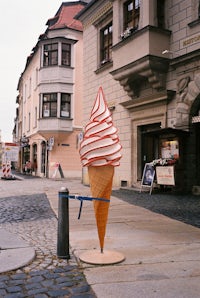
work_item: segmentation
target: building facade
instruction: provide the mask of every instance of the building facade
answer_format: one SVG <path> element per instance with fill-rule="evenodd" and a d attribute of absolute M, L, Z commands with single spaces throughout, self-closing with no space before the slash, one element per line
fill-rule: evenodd
<path fill-rule="evenodd" d="M 119 131 L 119 135 L 123 148 L 123 155 L 120 167 L 115 170 L 114 185 L 119 186 L 140 186 L 143 171 L 145 164 L 160 159 L 174 163 L 175 175 L 175 185 L 178 190 L 187 191 L 193 190 L 198 192 L 200 184 L 200 34 L 200 3 L 196 0 L 187 1 L 175 0 L 164 1 L 152 0 L 112 0 L 108 1 L 93 0 L 75 17 L 83 23 L 84 91 L 83 105 L 84 125 L 88 121 L 90 113 L 98 88 L 102 86 L 109 106 L 113 115 L 113 120 Z M 88 183 L 87 169 L 83 170 L 83 180 Z"/>
<path fill-rule="evenodd" d="M 47 21 L 47 28 L 44 34 L 40 35 L 37 43 L 34 47 L 31 54 L 27 59 L 26 66 L 19 80 L 17 101 L 18 105 L 15 122 L 14 138 L 20 145 L 19 167 L 21 171 L 27 171 L 32 172 L 36 175 L 43 177 L 56 177 L 57 173 L 65 177 L 81 177 L 82 172 L 78 150 L 79 142 L 82 132 L 82 92 L 83 87 L 82 64 L 82 51 L 83 47 L 82 42 L 82 25 L 80 21 L 74 19 L 74 16 L 86 5 L 86 1 L 74 1 L 70 2 L 63 2 L 55 16 Z"/>

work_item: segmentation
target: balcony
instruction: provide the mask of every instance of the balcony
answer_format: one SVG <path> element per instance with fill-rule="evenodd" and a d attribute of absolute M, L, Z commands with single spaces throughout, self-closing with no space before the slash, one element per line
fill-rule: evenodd
<path fill-rule="evenodd" d="M 62 133 L 69 133 L 73 131 L 73 127 L 72 125 L 73 119 L 52 118 L 51 118 L 40 118 L 38 121 L 38 128 L 37 132 L 42 135 L 42 136 L 47 137 L 48 135 L 53 133 L 54 135 Z"/>
<path fill-rule="evenodd" d="M 138 96 L 138 83 L 144 79 L 147 79 L 153 88 L 158 90 L 165 88 L 165 76 L 167 72 L 169 64 L 169 59 L 163 56 L 162 52 L 167 49 L 169 49 L 170 39 L 171 32 L 168 30 L 160 29 L 156 27 L 148 26 L 140 30 L 135 31 L 130 34 L 122 34 L 121 41 L 113 46 L 113 70 L 111 73 L 114 79 L 120 82 L 120 83 L 129 94 L 132 97 Z"/>

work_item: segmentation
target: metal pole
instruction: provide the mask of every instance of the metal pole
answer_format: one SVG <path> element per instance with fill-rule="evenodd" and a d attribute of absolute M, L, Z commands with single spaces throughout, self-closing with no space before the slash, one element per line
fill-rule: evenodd
<path fill-rule="evenodd" d="M 68 198 L 69 192 L 67 188 L 64 187 L 63 186 L 59 192 L 58 212 L 58 226 L 57 245 L 57 255 L 59 258 L 66 259 L 70 259 L 69 248 L 69 202 Z"/>

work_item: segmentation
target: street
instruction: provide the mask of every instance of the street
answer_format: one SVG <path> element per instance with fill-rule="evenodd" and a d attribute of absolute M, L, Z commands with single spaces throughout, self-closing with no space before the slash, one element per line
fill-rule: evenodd
<path fill-rule="evenodd" d="M 45 192 L 49 189 L 49 185 L 55 189 L 55 194 L 63 185 L 63 181 L 53 181 L 45 179 L 33 178 L 29 177 L 29 179 L 21 180 L 0 180 L 0 227 L 18 236 L 34 248 L 36 252 L 36 257 L 32 262 L 24 267 L 14 271 L 0 274 L 0 297 L 8 298 L 29 297 L 43 298 L 48 297 L 81 297 L 89 298 L 96 297 L 87 283 L 83 274 L 82 270 L 78 265 L 72 253 L 70 260 L 59 259 L 56 255 L 57 241 L 57 218 L 50 205 Z"/>

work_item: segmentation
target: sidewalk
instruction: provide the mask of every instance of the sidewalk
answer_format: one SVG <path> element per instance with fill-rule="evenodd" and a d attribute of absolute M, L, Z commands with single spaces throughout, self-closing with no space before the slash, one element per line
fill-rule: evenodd
<path fill-rule="evenodd" d="M 160 214 L 154 213 L 141 207 L 135 206 L 114 197 L 112 197 L 105 241 L 105 249 L 121 252 L 127 258 L 123 262 L 115 265 L 101 266 L 90 265 L 82 262 L 79 262 L 83 268 L 88 282 L 92 287 L 98 298 L 117 298 L 175 298 L 196 298 L 200 296 L 200 229 L 169 218 Z M 73 252 L 79 261 L 79 255 L 88 250 L 99 250 L 98 239 L 92 203 L 84 201 L 81 219 L 77 220 L 79 206 L 79 202 L 71 199 L 69 203 L 70 215 L 70 243 Z M 89 193 L 89 188 L 82 185 L 77 182 L 67 183 L 71 194 L 79 190 L 79 194 L 86 195 Z M 55 212 L 57 213 L 57 201 L 54 194 L 47 192 L 48 197 Z M 151 200 L 151 196 L 147 199 Z"/>

